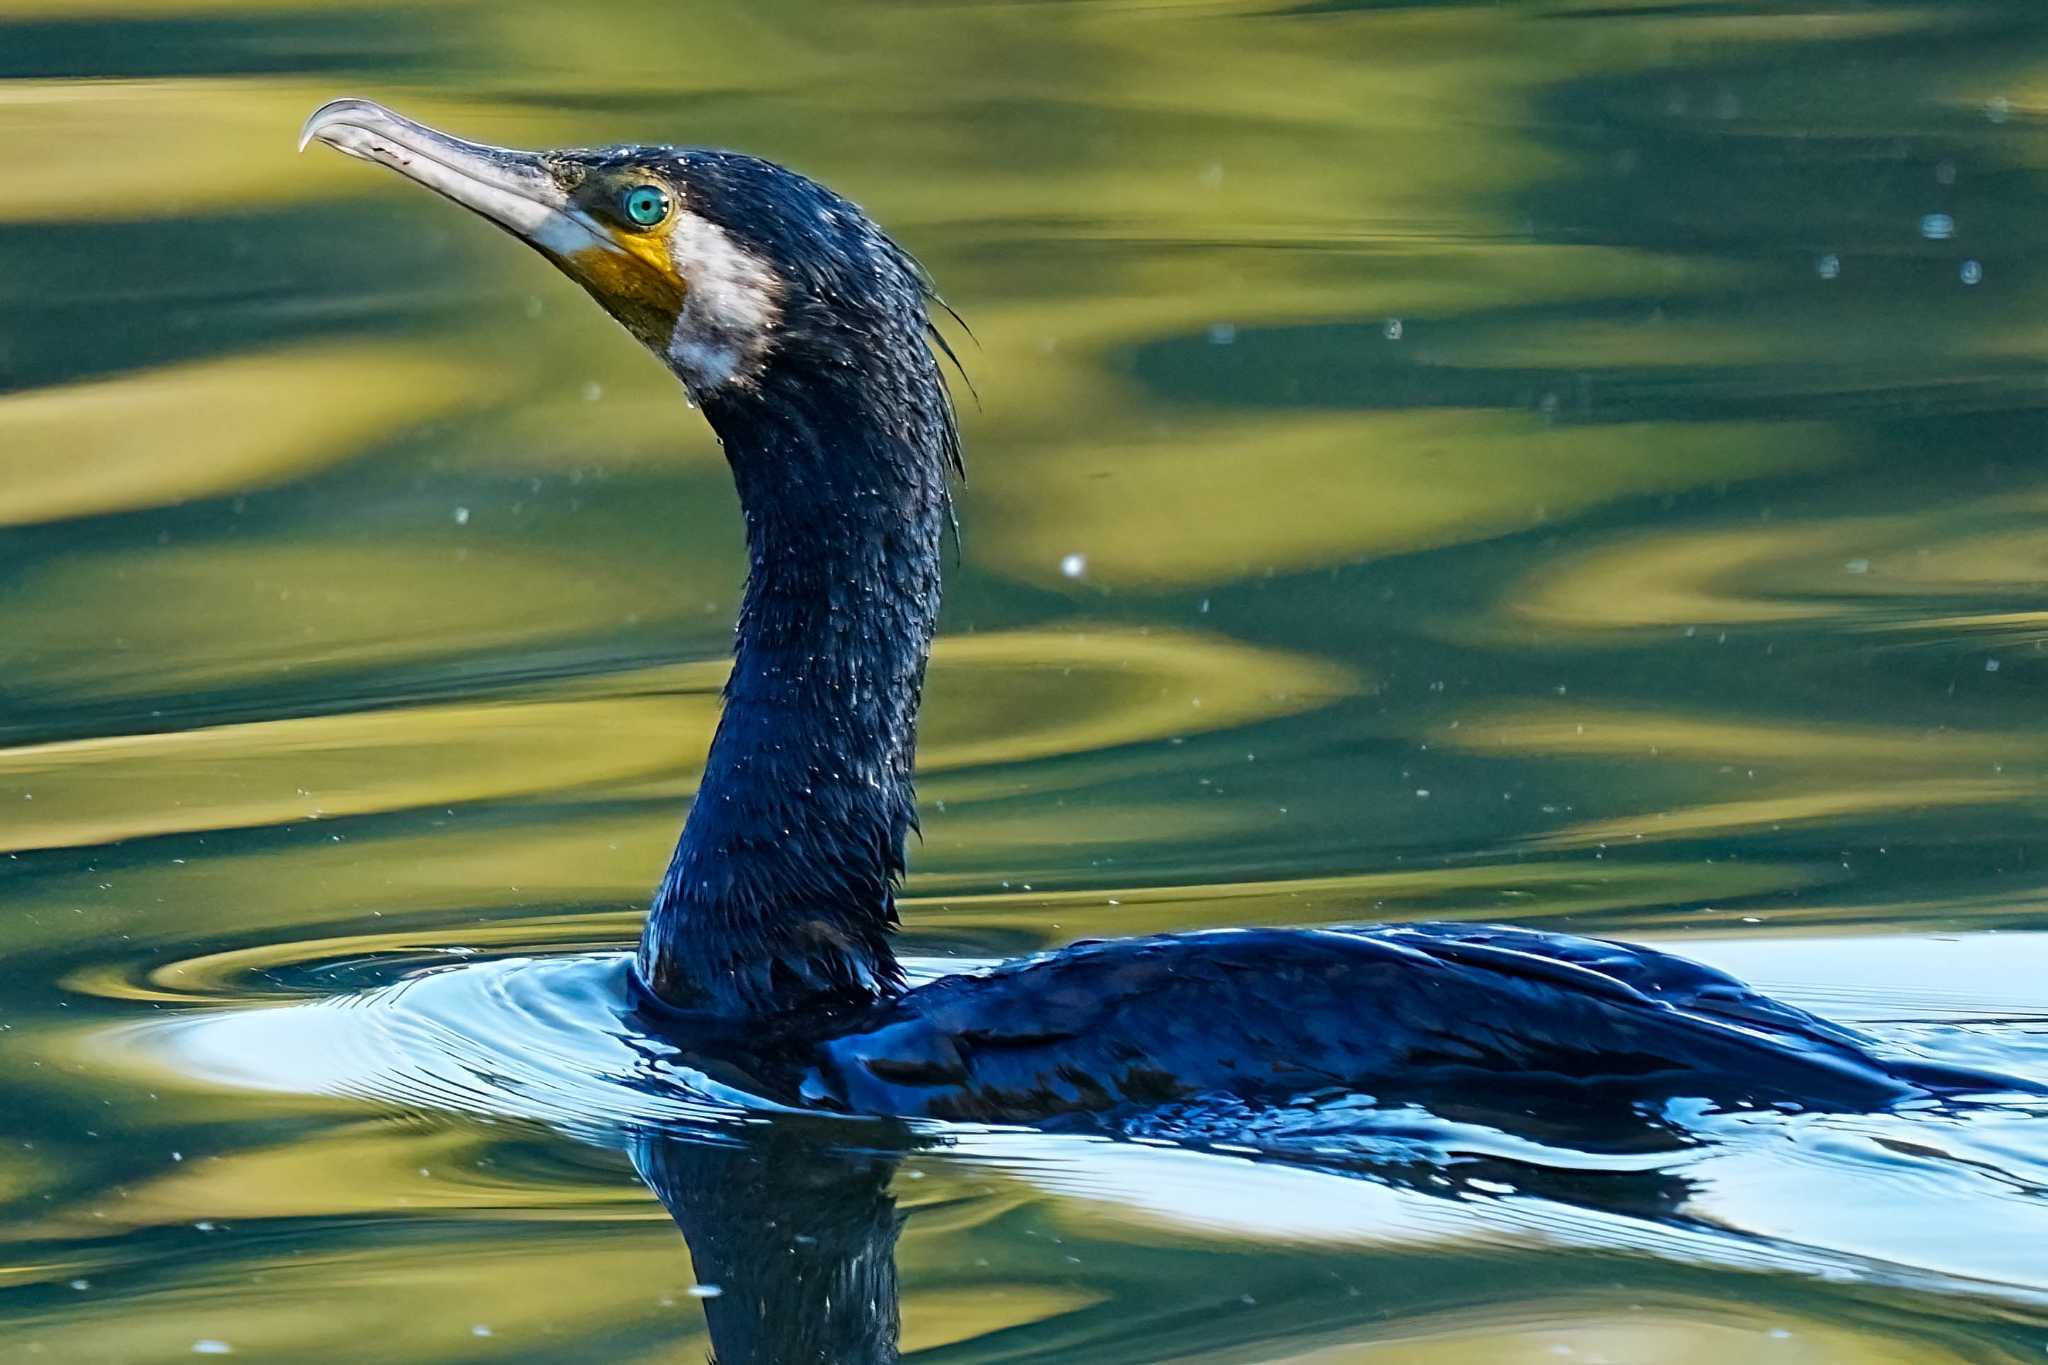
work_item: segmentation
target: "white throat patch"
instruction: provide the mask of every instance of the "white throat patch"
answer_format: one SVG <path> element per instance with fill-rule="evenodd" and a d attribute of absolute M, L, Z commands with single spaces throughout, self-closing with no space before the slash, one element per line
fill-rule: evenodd
<path fill-rule="evenodd" d="M 686 211 L 680 213 L 669 238 L 670 258 L 685 284 L 684 299 L 668 347 L 668 359 L 694 396 L 701 396 L 733 383 L 747 383 L 758 373 L 781 315 L 782 284 L 764 261 L 734 241 L 723 229 Z"/>

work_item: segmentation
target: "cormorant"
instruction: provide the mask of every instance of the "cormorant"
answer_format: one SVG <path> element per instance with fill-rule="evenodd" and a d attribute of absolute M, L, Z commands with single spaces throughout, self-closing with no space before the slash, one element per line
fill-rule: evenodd
<path fill-rule="evenodd" d="M 907 834 L 916 826 L 911 766 L 920 694 L 940 601 L 940 569 L 961 445 L 929 310 L 936 300 L 921 266 L 853 203 L 800 174 L 740 152 L 645 145 L 526 153 L 457 140 L 362 99 L 341 99 L 314 112 L 301 137 L 394 169 L 524 239 L 584 288 L 679 378 L 720 439 L 743 506 L 750 563 L 725 703 L 696 798 L 645 925 L 634 974 L 650 1025 L 771 1098 L 866 1114 L 1044 1122 L 1219 1094 L 1267 1102 L 1340 1091 L 1403 1099 L 1483 1093 L 1571 1107 L 1620 1096 L 1696 1096 L 1728 1103 L 1867 1110 L 1958 1091 L 2027 1088 L 2018 1083 L 1875 1054 L 1866 1039 L 1684 959 L 1636 946 L 1516 928 L 1445 924 L 1200 932 L 1081 944 L 908 990 L 891 946 Z"/>

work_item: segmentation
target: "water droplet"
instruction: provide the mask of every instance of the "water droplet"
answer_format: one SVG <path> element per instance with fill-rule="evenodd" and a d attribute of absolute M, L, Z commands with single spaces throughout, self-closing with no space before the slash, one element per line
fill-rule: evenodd
<path fill-rule="evenodd" d="M 692 1284 L 686 1292 L 692 1297 L 702 1299 L 718 1298 L 723 1292 L 722 1287 L 714 1284 Z"/>
<path fill-rule="evenodd" d="M 1404 325 L 1402 320 L 1398 318 L 1391 318 L 1386 321 L 1383 331 L 1386 339 L 1392 341 L 1402 340 L 1404 333 Z"/>
<path fill-rule="evenodd" d="M 482 1324 L 476 1324 L 471 1327 L 471 1334 L 476 1337 L 483 1338 L 491 1337 L 493 1334 L 492 1329 L 488 1325 Z"/>
<path fill-rule="evenodd" d="M 1943 241 L 1952 238 L 1955 232 L 1955 222 L 1950 215 L 1942 213 L 1932 213 L 1923 216 L 1920 222 L 1920 232 L 1923 238 L 1932 241 Z"/>
<path fill-rule="evenodd" d="M 1236 327 L 1228 323 L 1216 323 L 1209 327 L 1207 337 L 1210 344 L 1217 346 L 1227 346 L 1233 344 L 1236 338 Z"/>
<path fill-rule="evenodd" d="M 588 402 L 597 402 L 603 398 L 603 390 L 601 385 L 594 381 L 589 381 L 584 384 L 581 391 L 582 398 Z"/>
<path fill-rule="evenodd" d="M 2001 665 L 1998 659 L 1993 658 L 1985 660 L 1985 671 L 1991 673 L 1999 671 Z"/>
<path fill-rule="evenodd" d="M 1965 286 L 1973 286 L 1981 282 L 1983 275 L 1982 264 L 1973 258 L 1962 262 L 1958 275 Z"/>
<path fill-rule="evenodd" d="M 1825 254 L 1816 261 L 1816 269 L 1819 276 L 1825 280 L 1833 280 L 1839 277 L 1841 266 L 1840 258 L 1834 254 Z"/>
<path fill-rule="evenodd" d="M 1069 579 L 1079 579 L 1085 574 L 1087 566 L 1087 558 L 1079 553 L 1069 553 L 1060 560 L 1060 572 Z"/>
<path fill-rule="evenodd" d="M 471 514 L 470 509 L 465 506 L 457 506 L 453 512 L 453 521 L 459 526 L 468 524 Z"/>
<path fill-rule="evenodd" d="M 1870 560 L 1859 558 L 1847 561 L 1844 565 L 1845 571 L 1853 575 L 1861 575 L 1867 573 L 1870 568 Z"/>
<path fill-rule="evenodd" d="M 233 1348 L 229 1343 L 215 1339 L 201 1339 L 193 1344 L 191 1350 L 193 1354 L 212 1355 L 225 1355 L 233 1353 Z"/>

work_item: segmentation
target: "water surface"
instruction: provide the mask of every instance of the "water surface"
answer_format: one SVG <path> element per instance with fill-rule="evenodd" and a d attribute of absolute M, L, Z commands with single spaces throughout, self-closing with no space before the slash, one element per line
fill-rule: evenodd
<path fill-rule="evenodd" d="M 151 1361 L 224 1351 L 255 1359 L 453 1361 L 702 1359 L 707 1299 L 663 1198 L 723 1187 L 770 1209 L 840 1188 L 905 1215 L 891 1249 L 907 1357 L 946 1362 L 2011 1361 L 2048 1350 L 2048 1120 L 2022 1103 L 1867 1119 L 1671 1114 L 1689 1143 L 1511 1132 L 1471 1116 L 1335 1113 L 1272 1119 L 1251 1151 L 1207 1141 L 1218 1115 L 1164 1115 L 1143 1143 L 971 1130 L 853 1137 L 771 1122 L 701 1087 L 650 1098 L 606 985 L 687 803 L 712 719 L 742 568 L 735 504 L 715 445 L 667 376 L 540 261 L 394 178 L 291 146 L 300 119 L 328 96 L 363 93 L 476 138 L 531 145 L 662 139 L 735 145 L 789 162 L 854 195 L 924 258 L 973 328 L 963 544 L 930 685 L 906 947 L 930 969 L 1106 933 L 1439 916 L 1658 938 L 1907 1047 L 2048 1080 L 2048 869 L 2041 866 L 2047 618 L 2048 19 L 2033 0 L 1830 3 L 703 3 L 647 7 L 425 0 L 0 0 L 0 1077 L 0 1359 Z"/>

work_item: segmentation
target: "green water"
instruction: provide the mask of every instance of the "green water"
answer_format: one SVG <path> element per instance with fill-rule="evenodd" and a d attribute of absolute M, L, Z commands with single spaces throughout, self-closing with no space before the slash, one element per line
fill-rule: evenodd
<path fill-rule="evenodd" d="M 2037 0 L 1638 3 L 626 3 L 0 0 L 0 1097 L 0 1360 L 702 1360 L 708 1347 L 689 1254 L 625 1152 L 491 1106 L 399 1104 L 274 1082 L 303 1064 L 285 1027 L 244 1029 L 238 1068 L 128 1044 L 140 1026 L 323 998 L 436 962 L 627 945 L 687 801 L 712 719 L 743 564 L 734 498 L 715 443 L 664 372 L 530 253 L 389 175 L 291 145 L 301 118 L 331 95 L 364 94 L 469 137 L 523 145 L 666 140 L 734 145 L 793 164 L 857 198 L 924 259 L 972 328 L 963 525 L 920 756 L 926 822 L 905 905 L 909 952 L 992 957 L 1091 935 L 1213 925 L 1447 916 L 1660 937 L 1839 1015 L 1941 1036 L 1979 1061 L 2048 1068 L 2048 875 L 2040 854 L 2048 673 L 2048 13 Z M 2041 1359 L 2048 1340 L 2047 1125 L 1974 1132 L 1969 1179 L 1883 1164 L 1946 1138 L 1859 1128 L 1702 1180 L 1704 1233 L 1584 1196 L 1486 1204 L 1213 1154 L 1002 1140 L 985 1160 L 916 1155 L 894 1173 L 905 1355 L 937 1362 L 1937 1362 Z"/>

